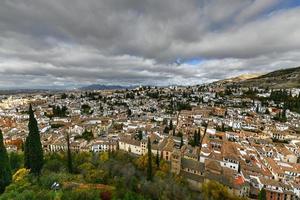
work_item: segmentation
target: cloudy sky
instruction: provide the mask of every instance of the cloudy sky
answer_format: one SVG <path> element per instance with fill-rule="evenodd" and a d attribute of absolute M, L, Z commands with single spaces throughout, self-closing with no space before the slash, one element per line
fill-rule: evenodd
<path fill-rule="evenodd" d="M 71 88 L 94 83 L 105 84 L 137 85 L 141 84 L 162 85 L 178 84 L 185 85 L 202 83 L 230 77 L 242 74 L 266 72 L 277 69 L 300 66 L 300 1 L 295 0 L 161 0 L 27 0 L 0 0 L 0 88 Z"/>

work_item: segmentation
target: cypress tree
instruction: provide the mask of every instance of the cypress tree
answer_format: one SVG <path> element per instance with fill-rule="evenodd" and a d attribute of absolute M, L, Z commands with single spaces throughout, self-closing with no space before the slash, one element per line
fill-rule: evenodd
<path fill-rule="evenodd" d="M 29 110 L 29 121 L 28 125 L 29 133 L 26 139 L 25 144 L 25 149 L 24 156 L 25 162 L 24 160 L 25 166 L 26 168 L 31 170 L 31 174 L 32 173 L 36 175 L 40 175 L 40 173 L 42 169 L 44 160 L 43 159 L 43 151 L 41 142 L 40 137 L 37 121 L 34 116 L 34 113 L 31 105 L 30 103 Z"/>
<path fill-rule="evenodd" d="M 200 129 L 198 129 L 197 138 L 198 142 L 198 146 L 200 146 L 201 140 L 201 134 Z"/>
<path fill-rule="evenodd" d="M 222 124 L 221 131 L 224 132 L 225 132 L 225 126 L 223 122 Z"/>
<path fill-rule="evenodd" d="M 28 135 L 25 141 L 24 148 L 24 166 L 26 169 L 30 169 L 30 156 L 29 152 L 30 146 L 30 140 L 28 139 Z"/>
<path fill-rule="evenodd" d="M 147 173 L 147 179 L 148 181 L 152 181 L 152 159 L 151 144 L 150 137 L 148 137 L 148 141 L 147 145 L 148 151 L 148 158 Z"/>
<path fill-rule="evenodd" d="M 171 118 L 169 126 L 169 130 L 172 130 L 173 128 L 173 123 Z"/>
<path fill-rule="evenodd" d="M 67 134 L 67 138 L 66 136 L 67 144 L 67 155 L 68 165 L 68 169 L 69 173 L 73 173 L 73 170 L 72 157 L 70 146 L 70 137 L 68 132 Z"/>
<path fill-rule="evenodd" d="M 160 160 L 158 151 L 157 150 L 156 159 L 156 163 L 158 169 L 160 166 Z"/>
<path fill-rule="evenodd" d="M 183 136 L 181 135 L 180 149 L 184 144 L 183 137 Z"/>
<path fill-rule="evenodd" d="M 141 141 L 143 138 L 143 134 L 141 130 L 139 130 L 138 135 L 138 139 Z"/>
<path fill-rule="evenodd" d="M 194 136 L 194 145 L 197 146 L 198 146 L 199 142 L 198 141 L 198 135 L 196 130 L 195 129 Z"/>
<path fill-rule="evenodd" d="M 6 149 L 4 145 L 2 132 L 0 129 L 0 194 L 2 194 L 5 190 L 6 186 L 7 186 L 11 183 L 12 179 L 12 177 L 10 165 L 8 155 Z"/>
<path fill-rule="evenodd" d="M 266 190 L 263 188 L 262 188 L 259 193 L 258 198 L 260 200 L 266 200 L 267 199 L 266 196 Z"/>

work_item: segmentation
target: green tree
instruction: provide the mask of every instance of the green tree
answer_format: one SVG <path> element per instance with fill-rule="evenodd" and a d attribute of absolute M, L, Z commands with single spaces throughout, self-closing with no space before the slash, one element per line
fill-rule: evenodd
<path fill-rule="evenodd" d="M 266 190 L 263 188 L 262 188 L 259 193 L 258 198 L 260 200 L 266 200 L 267 199 L 266 196 Z"/>
<path fill-rule="evenodd" d="M 9 160 L 8 155 L 6 149 L 4 145 L 2 132 L 0 129 L 0 194 L 2 194 L 5 190 L 6 186 L 7 186 L 11 183 L 12 179 L 12 175 Z"/>
<path fill-rule="evenodd" d="M 29 121 L 28 125 L 29 133 L 25 141 L 24 164 L 26 168 L 31 170 L 31 174 L 32 173 L 36 175 L 40 175 L 44 162 L 43 151 L 41 142 L 40 137 L 37 121 L 34 116 L 34 113 L 31 105 L 30 103 L 29 110 Z"/>
<path fill-rule="evenodd" d="M 200 142 L 199 141 L 200 137 L 199 139 L 199 135 L 197 131 L 198 130 L 195 130 L 194 135 L 194 145 L 197 146 L 198 146 Z"/>
<path fill-rule="evenodd" d="M 205 183 L 204 183 L 201 188 L 201 194 L 204 200 L 226 200 L 239 200 L 240 198 L 231 194 L 228 190 L 228 188 L 220 183 L 215 181 L 209 181 Z"/>
<path fill-rule="evenodd" d="M 24 154 L 19 152 L 13 152 L 9 153 L 9 158 L 11 169 L 13 173 L 22 167 L 23 165 L 24 158 Z"/>
<path fill-rule="evenodd" d="M 83 104 L 81 107 L 81 113 L 84 114 L 88 115 L 93 113 L 93 110 L 92 112 L 91 107 L 87 104 Z"/>
<path fill-rule="evenodd" d="M 168 126 L 165 127 L 163 132 L 167 134 L 170 132 L 168 131 L 170 131 Z"/>
<path fill-rule="evenodd" d="M 61 95 L 61 99 L 65 99 L 69 97 L 68 96 L 66 93 L 64 93 Z"/>
<path fill-rule="evenodd" d="M 93 138 L 94 140 L 94 136 L 91 130 L 89 130 L 85 129 L 85 131 L 81 134 L 83 135 L 79 135 L 75 136 L 75 140 L 80 139 L 84 139 L 88 141 L 92 140 Z"/>
<path fill-rule="evenodd" d="M 138 139 L 141 141 L 143 138 L 143 134 L 142 130 L 139 130 L 138 135 Z"/>
<path fill-rule="evenodd" d="M 173 128 L 173 122 L 171 118 L 169 126 L 169 130 L 172 130 Z"/>
<path fill-rule="evenodd" d="M 72 157 L 70 145 L 70 137 L 68 132 L 66 137 L 67 143 L 67 155 L 68 165 L 68 169 L 69 173 L 73 173 Z"/>
<path fill-rule="evenodd" d="M 181 135 L 180 149 L 184 144 L 183 137 L 183 136 Z"/>
<path fill-rule="evenodd" d="M 127 115 L 128 117 L 132 115 L 132 113 L 131 109 L 128 108 L 127 111 Z"/>
<path fill-rule="evenodd" d="M 160 167 L 160 163 L 159 152 L 157 150 L 156 159 L 156 163 L 158 169 Z"/>
<path fill-rule="evenodd" d="M 201 144 L 201 132 L 199 127 L 197 134 L 197 138 L 198 146 L 202 145 Z"/>
<path fill-rule="evenodd" d="M 148 137 L 148 141 L 147 145 L 148 151 L 148 158 L 147 173 L 147 179 L 148 181 L 152 181 L 152 159 L 151 144 L 150 137 Z"/>

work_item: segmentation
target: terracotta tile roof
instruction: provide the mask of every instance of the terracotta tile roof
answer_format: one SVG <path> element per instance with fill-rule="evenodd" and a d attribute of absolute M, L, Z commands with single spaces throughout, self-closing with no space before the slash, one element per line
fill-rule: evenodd
<path fill-rule="evenodd" d="M 237 148 L 235 143 L 233 142 L 227 142 L 223 144 L 222 149 L 222 155 L 225 159 L 226 158 L 238 161 L 239 159 L 240 153 Z"/>
<path fill-rule="evenodd" d="M 222 166 L 221 168 L 220 162 L 216 161 L 217 160 L 206 159 L 205 162 L 205 169 L 210 171 L 211 170 L 221 172 L 222 170 Z"/>
<path fill-rule="evenodd" d="M 194 160 L 190 159 L 183 158 L 181 159 L 182 167 L 183 169 L 187 168 L 192 170 L 201 171 L 199 172 L 204 172 L 205 168 L 204 164 L 199 162 L 199 161 Z"/>

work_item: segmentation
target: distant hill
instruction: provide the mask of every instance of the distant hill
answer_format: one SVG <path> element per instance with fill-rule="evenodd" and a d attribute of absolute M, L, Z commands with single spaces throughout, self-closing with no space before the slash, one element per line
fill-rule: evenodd
<path fill-rule="evenodd" d="M 277 70 L 266 74 L 260 75 L 262 74 L 247 74 L 239 76 L 214 82 L 213 84 L 224 85 L 222 86 L 231 85 L 237 85 L 241 87 L 259 87 L 280 88 L 300 88 L 300 67 L 295 67 L 297 68 L 292 68 Z"/>
<path fill-rule="evenodd" d="M 112 85 L 106 85 L 94 84 L 92 85 L 91 85 L 80 88 L 82 90 L 115 90 L 130 89 L 137 87 L 135 86 L 128 86 Z"/>
<path fill-rule="evenodd" d="M 62 91 L 60 90 L 41 89 L 9 89 L 11 90 L 7 89 L 3 90 L 0 89 L 0 95 L 8 95 L 23 94 L 27 94 L 44 93 L 48 93 Z"/>
<path fill-rule="evenodd" d="M 283 69 L 271 72 L 257 77 L 245 80 L 238 83 L 241 86 L 249 87 L 250 86 L 256 86 L 274 88 L 300 88 L 300 67 L 295 67 L 297 68 L 293 68 Z"/>
<path fill-rule="evenodd" d="M 239 76 L 226 79 L 215 82 L 215 83 L 220 84 L 225 84 L 236 83 L 250 79 L 255 78 L 261 75 L 262 74 L 244 74 Z"/>

